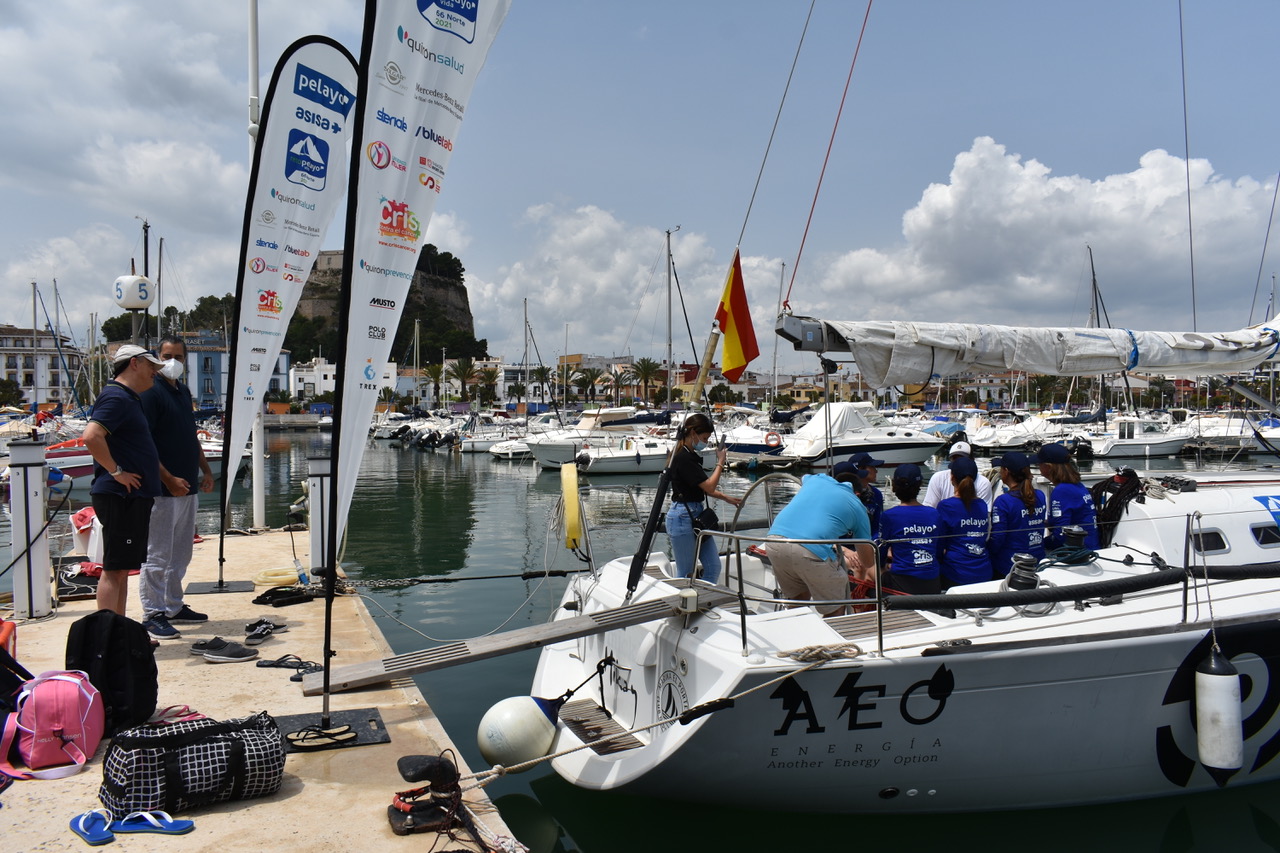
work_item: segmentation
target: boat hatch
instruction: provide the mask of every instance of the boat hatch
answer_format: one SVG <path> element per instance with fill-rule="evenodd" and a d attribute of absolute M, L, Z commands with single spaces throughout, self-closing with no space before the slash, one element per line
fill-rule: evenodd
<path fill-rule="evenodd" d="M 1230 550 L 1222 531 L 1214 529 L 1206 529 L 1192 532 L 1192 543 L 1196 552 L 1203 554 L 1226 553 Z"/>
<path fill-rule="evenodd" d="M 610 717 L 608 713 L 591 698 L 569 701 L 560 710 L 559 717 L 569 731 L 585 744 L 590 744 L 590 748 L 598 755 L 607 755 L 641 747 L 645 745 L 633 735 L 627 734 L 625 729 Z M 615 739 L 602 740 L 611 737 Z"/>
<path fill-rule="evenodd" d="M 825 619 L 826 624 L 847 640 L 853 640 L 876 636 L 876 622 L 877 612 L 871 612 L 833 617 Z M 934 624 L 915 611 L 883 611 L 883 634 L 890 634 L 930 627 Z"/>

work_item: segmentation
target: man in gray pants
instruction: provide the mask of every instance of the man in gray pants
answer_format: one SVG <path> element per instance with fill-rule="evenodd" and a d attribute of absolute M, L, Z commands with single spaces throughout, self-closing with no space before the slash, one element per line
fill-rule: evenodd
<path fill-rule="evenodd" d="M 207 621 L 207 615 L 195 612 L 183 602 L 183 582 L 192 554 L 199 491 L 210 492 L 214 484 L 212 472 L 198 439 L 190 391 L 180 380 L 187 355 L 184 340 L 170 336 L 161 340 L 159 354 L 164 364 L 153 387 L 141 395 L 142 405 L 159 455 L 162 492 L 153 503 L 147 557 L 141 568 L 139 587 L 144 616 L 143 624 L 154 639 L 169 639 L 181 637 L 172 622 L 198 623 Z"/>

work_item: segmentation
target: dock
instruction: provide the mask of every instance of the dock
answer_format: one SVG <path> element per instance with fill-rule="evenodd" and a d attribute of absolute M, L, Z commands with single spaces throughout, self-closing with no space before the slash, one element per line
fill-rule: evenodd
<path fill-rule="evenodd" d="M 452 748 L 465 789 L 470 770 L 411 678 L 399 677 L 373 688 L 330 695 L 330 715 L 376 709 L 390 742 L 286 755 L 283 789 L 270 797 L 216 804 L 177 815 L 195 821 L 195 829 L 186 835 L 118 834 L 110 849 L 183 853 L 276 850 L 351 851 L 402 843 L 405 849 L 484 850 L 464 828 L 451 838 L 427 832 L 397 842 L 386 813 L 394 793 L 418 787 L 401 779 L 395 762 L 404 755 L 437 755 Z M 156 652 L 159 681 L 158 709 L 181 704 L 216 720 L 238 718 L 264 710 L 276 718 L 304 716 L 319 723 L 324 699 L 305 696 L 291 669 L 257 667 L 257 660 L 273 660 L 290 653 L 306 661 L 322 660 L 324 623 L 324 599 L 279 607 L 251 604 L 256 592 L 220 592 L 186 596 L 190 607 L 211 617 L 206 624 L 176 624 L 182 638 L 162 641 Z M 101 805 L 97 797 L 107 739 L 81 773 L 61 780 L 18 780 L 0 794 L 0 837 L 10 851 L 84 851 L 87 845 L 68 828 L 73 817 Z M 17 630 L 17 658 L 32 674 L 63 668 L 67 631 L 73 622 L 97 609 L 94 600 L 64 601 L 49 619 L 21 623 Z M 333 605 L 334 666 L 394 656 L 359 596 L 339 596 Z M 261 571 L 294 565 L 289 533 L 274 531 L 226 538 L 224 576 L 227 581 L 249 581 Z M 274 634 L 258 646 L 259 658 L 246 662 L 213 664 L 190 652 L 191 643 L 217 636 L 243 644 L 245 624 L 263 617 L 288 625 L 287 632 Z M 465 792 L 464 801 L 491 849 L 514 838 L 482 788 Z M 219 539 L 207 536 L 196 547 L 186 583 L 217 581 Z M 140 620 L 136 576 L 130 579 L 129 617 Z M 294 534 L 305 565 L 306 533 Z M 7 604 L 0 612 L 11 619 Z"/>

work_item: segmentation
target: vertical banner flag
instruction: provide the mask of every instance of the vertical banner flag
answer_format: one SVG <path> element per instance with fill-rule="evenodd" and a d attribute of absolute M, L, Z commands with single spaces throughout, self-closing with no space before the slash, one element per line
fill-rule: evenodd
<path fill-rule="evenodd" d="M 759 351 L 747 302 L 739 250 L 735 249 L 735 254 L 715 316 L 723 338 L 722 373 L 730 383 L 738 382 L 747 365 L 759 355 Z"/>
<path fill-rule="evenodd" d="M 427 224 L 446 178 L 446 171 L 475 81 L 508 10 L 511 0 L 367 0 L 347 216 L 341 320 L 346 335 L 338 372 L 334 440 L 334 488 L 332 541 L 341 540 L 371 419 L 382 385 L 380 381 L 413 277 Z"/>
<path fill-rule="evenodd" d="M 330 39 L 311 35 L 290 45 L 277 63 L 266 96 L 253 161 L 242 234 L 242 252 L 235 293 L 237 320 L 231 339 L 224 442 L 224 466 L 231 472 L 241 455 L 275 367 L 287 329 L 326 233 L 346 191 L 349 141 L 352 130 L 357 84 L 356 61 L 346 49 Z M 228 476 L 222 478 L 224 510 L 230 493 Z"/>

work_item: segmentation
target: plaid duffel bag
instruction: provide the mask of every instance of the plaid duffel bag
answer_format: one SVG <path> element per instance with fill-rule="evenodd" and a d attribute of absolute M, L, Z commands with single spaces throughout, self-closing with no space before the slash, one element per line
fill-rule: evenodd
<path fill-rule="evenodd" d="M 132 812 L 161 810 L 174 814 L 193 807 L 229 800 L 248 799 L 271 795 L 281 788 L 285 759 L 283 740 L 274 719 L 264 711 L 245 718 L 221 721 L 205 718 L 157 726 L 149 724 L 133 727 L 115 735 L 103 761 L 103 780 L 98 797 L 117 820 Z"/>

